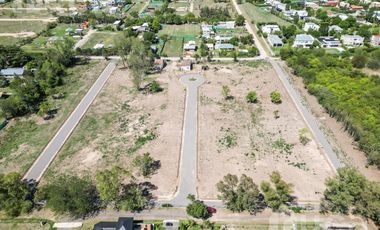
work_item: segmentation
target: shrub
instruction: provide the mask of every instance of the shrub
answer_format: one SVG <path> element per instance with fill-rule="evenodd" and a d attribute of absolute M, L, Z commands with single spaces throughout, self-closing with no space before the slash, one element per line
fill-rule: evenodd
<path fill-rule="evenodd" d="M 273 103 L 278 104 L 282 103 L 281 96 L 281 94 L 276 90 L 277 91 L 272 91 L 270 94 L 271 100 Z"/>
<path fill-rule="evenodd" d="M 252 103 L 256 103 L 257 101 L 257 95 L 255 91 L 250 91 L 246 96 L 246 98 L 247 102 Z"/>

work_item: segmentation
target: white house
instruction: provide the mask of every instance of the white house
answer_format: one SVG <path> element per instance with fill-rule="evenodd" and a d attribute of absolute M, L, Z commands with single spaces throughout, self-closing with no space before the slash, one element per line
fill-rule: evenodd
<path fill-rule="evenodd" d="M 221 36 L 217 35 L 216 37 L 215 35 L 215 41 L 218 43 L 227 42 L 231 40 L 233 38 L 229 36 Z"/>
<path fill-rule="evenodd" d="M 196 42 L 194 41 L 190 41 L 184 44 L 184 50 L 187 51 L 195 51 L 197 47 Z"/>
<path fill-rule="evenodd" d="M 347 19 L 349 17 L 345 14 L 339 14 L 338 16 L 342 21 L 343 19 L 343 21 Z"/>
<path fill-rule="evenodd" d="M 312 22 L 306 22 L 303 28 L 303 30 L 307 32 L 308 31 L 311 29 L 312 30 L 319 30 L 320 26 Z"/>
<path fill-rule="evenodd" d="M 313 2 L 307 2 L 306 0 L 305 5 L 305 7 L 308 7 L 316 10 L 317 8 L 318 10 L 319 6 L 317 3 Z"/>
<path fill-rule="evenodd" d="M 370 42 L 372 46 L 380 46 L 380 34 L 376 35 L 372 35 Z"/>
<path fill-rule="evenodd" d="M 377 20 L 380 20 L 380 11 L 374 11 L 373 13 L 373 17 L 377 18 Z"/>
<path fill-rule="evenodd" d="M 333 48 L 338 47 L 342 44 L 341 43 L 338 38 L 332 37 L 319 37 L 318 39 L 320 43 L 323 48 Z"/>
<path fill-rule="evenodd" d="M 339 7 L 344 8 L 350 8 L 350 3 L 342 1 L 339 2 Z"/>
<path fill-rule="evenodd" d="M 283 46 L 283 42 L 282 41 L 278 35 L 269 35 L 268 37 L 268 41 L 271 46 L 276 47 L 281 47 Z"/>
<path fill-rule="evenodd" d="M 341 37 L 342 43 L 346 46 L 352 47 L 353 46 L 359 46 L 363 45 L 364 41 L 364 38 L 358 35 L 342 35 Z"/>
<path fill-rule="evenodd" d="M 297 35 L 296 36 L 293 45 L 293 47 L 296 47 L 307 48 L 311 47 L 313 43 L 315 40 L 313 36 L 306 34 L 299 34 Z"/>
<path fill-rule="evenodd" d="M 287 10 L 289 11 L 284 11 L 284 15 L 288 17 L 296 17 L 294 16 L 298 15 L 300 19 L 304 19 L 308 16 L 308 12 L 304 10 Z"/>
<path fill-rule="evenodd" d="M 112 7 L 109 9 L 109 13 L 111 14 L 114 14 L 118 12 L 118 7 Z"/>
<path fill-rule="evenodd" d="M 263 33 L 270 34 L 272 34 L 276 32 L 280 32 L 281 31 L 278 25 L 263 25 L 261 29 Z"/>
<path fill-rule="evenodd" d="M 333 26 L 329 26 L 329 31 L 328 29 L 329 32 L 334 31 L 340 33 L 344 30 L 340 27 L 336 25 L 331 25 Z"/>
<path fill-rule="evenodd" d="M 24 68 L 22 67 L 19 67 L 15 68 L 11 68 L 1 69 L 0 72 L 0 76 L 7 78 L 13 78 L 15 76 L 22 76 L 24 73 Z"/>
<path fill-rule="evenodd" d="M 210 43 L 207 43 L 205 44 L 208 49 L 209 50 L 213 50 L 214 48 L 214 44 Z"/>
<path fill-rule="evenodd" d="M 215 50 L 227 50 L 234 49 L 234 45 L 227 43 L 218 43 L 220 44 L 215 44 Z"/>
<path fill-rule="evenodd" d="M 285 11 L 286 9 L 286 4 L 276 1 L 273 3 L 273 7 L 274 6 L 276 10 L 281 11 Z"/>
<path fill-rule="evenodd" d="M 183 60 L 183 61 L 177 64 L 178 69 L 182 71 L 191 71 L 192 69 L 192 64 L 191 60 Z"/>
<path fill-rule="evenodd" d="M 226 21 L 224 22 L 218 22 L 218 25 L 216 25 L 220 28 L 229 29 L 234 29 L 235 27 L 235 21 Z"/>

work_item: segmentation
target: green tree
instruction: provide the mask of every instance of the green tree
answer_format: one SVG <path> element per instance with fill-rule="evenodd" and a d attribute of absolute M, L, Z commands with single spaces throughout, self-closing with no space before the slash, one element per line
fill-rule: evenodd
<path fill-rule="evenodd" d="M 249 91 L 247 95 L 246 94 L 246 98 L 247 102 L 252 103 L 256 103 L 257 101 L 257 95 L 255 91 Z"/>
<path fill-rule="evenodd" d="M 120 209 L 127 211 L 140 211 L 144 209 L 147 205 L 150 198 L 151 198 L 151 194 L 146 191 L 140 184 L 137 184 L 134 180 L 130 183 L 125 185 L 123 185 L 121 194 L 116 204 L 116 206 Z"/>
<path fill-rule="evenodd" d="M 253 182 L 252 178 L 249 177 L 244 174 L 240 177 L 240 182 L 236 175 L 227 174 L 222 181 L 218 182 L 216 186 L 219 193 L 222 193 L 217 197 L 220 199 L 226 204 L 228 209 L 235 212 L 241 212 L 246 210 L 253 214 L 260 211 L 264 208 L 264 203 L 263 196 L 261 195 L 257 185 Z"/>
<path fill-rule="evenodd" d="M 32 195 L 26 184 L 21 181 L 22 177 L 21 175 L 15 172 L 7 174 L 0 174 L 0 210 L 4 211 L 7 216 L 14 217 L 21 215 L 19 214 L 30 212 L 33 206 L 32 200 Z"/>
<path fill-rule="evenodd" d="M 83 218 L 89 215 L 94 213 L 100 209 L 100 200 L 98 192 L 95 186 L 89 178 L 80 178 L 76 176 L 64 175 L 52 179 L 54 180 L 45 185 L 37 191 L 36 198 L 37 201 L 46 200 L 47 204 L 45 205 L 57 214 L 68 214 L 73 217 L 78 218 Z"/>
<path fill-rule="evenodd" d="M 108 169 L 96 172 L 96 186 L 100 196 L 101 200 L 107 202 L 105 203 L 117 201 L 118 198 L 121 190 L 122 185 L 121 180 L 122 180 L 122 176 L 125 172 L 124 170 L 116 166 L 109 170 Z"/>
<path fill-rule="evenodd" d="M 192 202 L 186 207 L 186 210 L 187 214 L 195 218 L 202 219 L 207 219 L 211 216 L 207 209 L 207 207 L 202 201 L 195 199 L 195 196 L 190 194 L 189 194 L 187 198 Z"/>
<path fill-rule="evenodd" d="M 114 41 L 115 47 L 116 50 L 121 59 L 124 66 L 125 68 L 127 65 L 126 63 L 128 59 L 127 58 L 132 48 L 132 40 L 135 38 L 127 37 L 124 35 L 120 35 L 116 37 Z"/>
<path fill-rule="evenodd" d="M 38 108 L 40 102 L 44 99 L 45 95 L 45 94 L 42 88 L 39 84 L 34 78 L 35 77 L 29 77 L 25 78 L 16 78 L 11 82 L 10 87 L 13 91 L 15 95 L 16 96 L 20 99 L 28 110 L 29 111 L 36 111 Z"/>
<path fill-rule="evenodd" d="M 276 90 L 277 91 L 272 91 L 270 94 L 271 100 L 273 103 L 278 104 L 282 103 L 281 96 L 281 94 Z"/>
<path fill-rule="evenodd" d="M 243 26 L 245 22 L 245 18 L 241 15 L 238 15 L 235 20 L 236 25 L 239 26 Z"/>
<path fill-rule="evenodd" d="M 264 194 L 266 204 L 274 210 L 278 210 L 287 202 L 291 201 L 292 199 L 291 193 L 293 192 L 292 187 L 294 186 L 291 184 L 287 183 L 282 179 L 280 174 L 278 171 L 274 171 L 270 176 L 270 180 L 274 185 L 274 189 L 269 182 L 264 181 L 262 182 L 260 187 Z"/>
<path fill-rule="evenodd" d="M 145 153 L 142 155 L 136 156 L 134 160 L 133 161 L 133 165 L 138 169 L 138 173 L 143 176 L 146 177 L 148 177 L 152 175 L 159 169 L 160 165 L 160 161 L 153 160 L 155 159 L 150 156 L 150 153 Z"/>
<path fill-rule="evenodd" d="M 58 41 L 54 42 L 52 46 L 48 49 L 47 56 L 48 60 L 53 61 L 51 62 L 59 63 L 65 66 L 69 66 L 73 64 L 75 57 L 75 53 L 73 49 L 74 43 L 75 42 L 71 39 L 66 39 L 62 41 Z"/>
<path fill-rule="evenodd" d="M 137 90 L 141 90 L 141 85 L 145 77 L 146 73 L 151 66 L 152 59 L 151 56 L 150 50 L 145 47 L 144 43 L 136 39 L 135 38 L 132 42 L 132 46 L 130 54 L 128 57 L 128 63 L 130 67 L 133 79 L 132 80 L 134 85 Z"/>
<path fill-rule="evenodd" d="M 38 70 L 37 70 L 35 75 L 37 80 L 39 81 L 39 83 L 47 94 L 50 93 L 51 89 L 52 89 L 63 84 L 63 80 L 62 77 L 64 76 L 65 72 L 63 65 L 59 64 L 59 63 L 46 60 Z"/>
<path fill-rule="evenodd" d="M 363 68 L 365 67 L 367 62 L 368 62 L 368 58 L 366 54 L 357 54 L 353 56 L 352 61 L 352 65 L 356 68 Z"/>

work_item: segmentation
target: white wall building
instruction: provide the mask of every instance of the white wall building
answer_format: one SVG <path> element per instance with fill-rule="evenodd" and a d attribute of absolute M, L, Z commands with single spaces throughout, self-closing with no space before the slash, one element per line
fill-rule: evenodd
<path fill-rule="evenodd" d="M 293 44 L 293 47 L 308 48 L 310 48 L 315 40 L 313 36 L 306 34 L 297 34 Z"/>

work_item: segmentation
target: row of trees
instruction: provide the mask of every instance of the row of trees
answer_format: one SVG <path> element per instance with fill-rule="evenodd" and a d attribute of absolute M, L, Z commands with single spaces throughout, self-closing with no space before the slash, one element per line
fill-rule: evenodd
<path fill-rule="evenodd" d="M 380 113 L 378 105 L 380 98 L 380 82 L 378 77 L 374 76 L 369 76 L 354 69 L 352 63 L 355 59 L 350 59 L 350 55 L 342 56 L 327 55 L 323 49 L 301 50 L 289 50 L 285 49 L 281 52 L 281 56 L 286 59 L 288 64 L 293 68 L 295 73 L 303 78 L 309 92 L 317 97 L 319 101 L 330 115 L 336 118 L 344 124 L 346 130 L 358 141 L 360 148 L 366 152 L 369 164 L 374 164 L 380 167 L 380 147 L 379 143 L 380 129 Z"/>
<path fill-rule="evenodd" d="M 291 195 L 293 185 L 285 182 L 277 171 L 274 171 L 270 176 L 270 182 L 264 181 L 261 183 L 260 187 L 254 183 L 252 179 L 244 174 L 239 178 L 235 175 L 228 174 L 224 176 L 223 180 L 217 183 L 217 189 L 220 194 L 218 197 L 220 199 L 226 204 L 227 208 L 234 212 L 238 212 L 247 211 L 254 214 L 263 210 L 264 208 L 269 207 L 276 211 L 282 211 L 286 209 L 286 204 L 295 198 Z"/>

